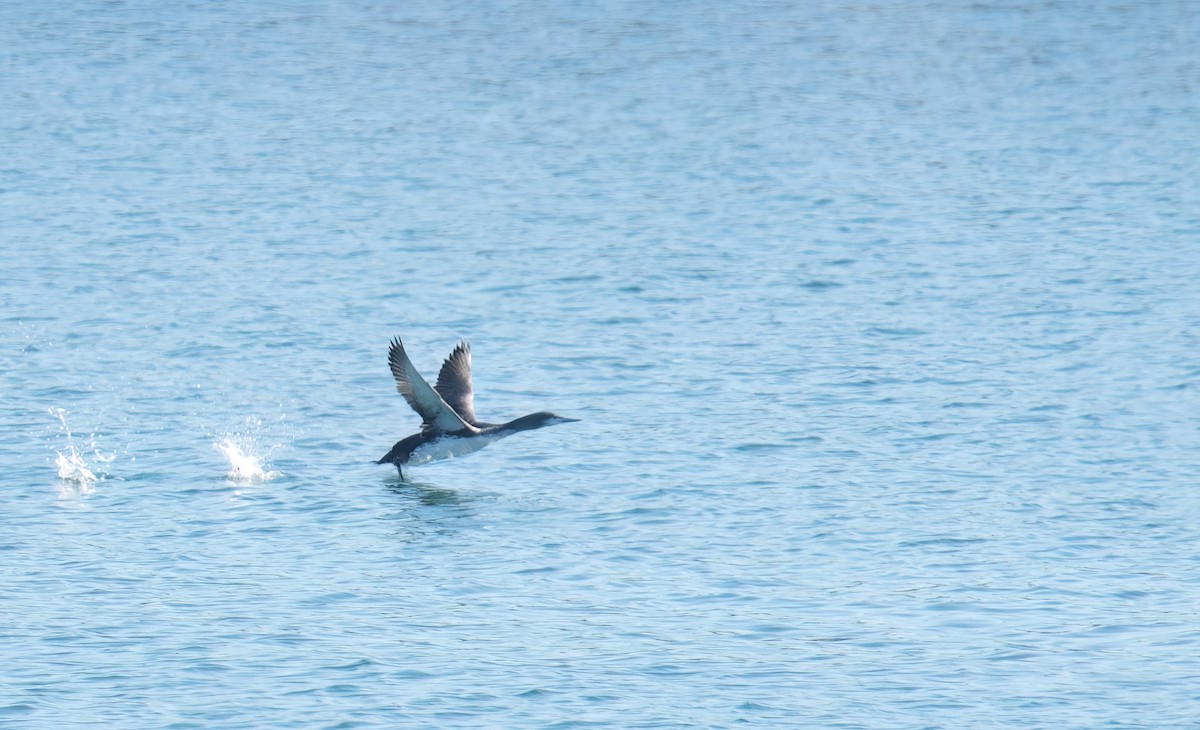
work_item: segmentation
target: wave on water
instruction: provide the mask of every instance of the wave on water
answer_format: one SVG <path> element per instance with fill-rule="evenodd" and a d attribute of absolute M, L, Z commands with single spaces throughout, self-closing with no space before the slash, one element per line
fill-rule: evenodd
<path fill-rule="evenodd" d="M 103 471 L 97 474 L 95 464 L 107 465 L 114 460 L 116 454 L 102 454 L 96 446 L 94 434 L 90 435 L 86 445 L 82 449 L 77 445 L 65 418 L 66 412 L 60 408 L 52 408 L 49 412 L 58 418 L 61 432 L 66 438 L 66 450 L 56 450 L 55 464 L 65 492 L 84 495 L 93 493 L 96 483 L 106 478 L 107 474 Z M 89 451 L 92 464 L 85 456 Z"/>
<path fill-rule="evenodd" d="M 264 456 L 257 454 L 258 448 L 253 439 L 247 436 L 227 436 L 221 441 L 214 443 L 214 447 L 224 455 L 229 465 L 229 470 L 226 475 L 228 479 L 238 482 L 262 482 L 274 478 L 279 473 L 264 468 L 263 461 Z"/>

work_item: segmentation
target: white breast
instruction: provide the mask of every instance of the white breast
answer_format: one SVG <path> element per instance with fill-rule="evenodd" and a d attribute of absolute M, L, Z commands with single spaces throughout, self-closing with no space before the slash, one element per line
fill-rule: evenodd
<path fill-rule="evenodd" d="M 482 449 L 502 437 L 500 434 L 465 438 L 449 436 L 443 436 L 422 445 L 413 451 L 407 463 L 411 465 L 420 465 L 434 461 L 466 455 Z"/>

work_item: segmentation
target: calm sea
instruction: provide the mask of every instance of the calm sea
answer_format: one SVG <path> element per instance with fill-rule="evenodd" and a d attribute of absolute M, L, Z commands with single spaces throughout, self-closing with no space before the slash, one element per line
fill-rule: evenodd
<path fill-rule="evenodd" d="M 731 728 L 1195 728 L 1200 708 L 1200 6 L 1187 2 L 369 2 L 365 0 L 226 3 L 70 0 L 0 3 L 0 723 L 4 728 Z M 511 438 L 475 455 L 414 470 L 411 484 L 373 462 L 420 423 L 395 391 L 385 353 L 397 334 L 430 378 L 460 336 L 472 340 L 479 416 L 497 422 L 545 408 L 583 421 Z"/>

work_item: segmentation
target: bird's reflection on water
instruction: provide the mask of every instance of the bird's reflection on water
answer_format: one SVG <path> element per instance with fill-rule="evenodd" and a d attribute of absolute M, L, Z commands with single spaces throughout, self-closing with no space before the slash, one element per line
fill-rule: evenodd
<path fill-rule="evenodd" d="M 403 480 L 398 477 L 392 477 L 385 482 L 385 488 L 395 494 L 410 499 L 415 497 L 421 505 L 432 507 L 462 507 L 468 504 L 471 500 L 452 490 L 426 483 Z"/>
<path fill-rule="evenodd" d="M 476 513 L 472 506 L 474 497 L 431 484 L 402 480 L 397 477 L 391 477 L 382 484 L 391 497 L 395 497 L 395 505 L 383 518 L 395 522 L 398 531 L 397 535 L 403 542 L 424 541 L 435 535 L 447 535 L 456 534 L 468 524 Z"/>

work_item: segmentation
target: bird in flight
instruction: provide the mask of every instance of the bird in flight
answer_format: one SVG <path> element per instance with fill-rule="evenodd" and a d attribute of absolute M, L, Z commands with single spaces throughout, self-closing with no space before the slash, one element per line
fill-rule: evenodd
<path fill-rule="evenodd" d="M 431 387 L 415 368 L 407 354 L 400 338 L 395 337 L 389 347 L 388 362 L 399 392 L 422 419 L 422 430 L 397 442 L 385 456 L 375 463 L 394 463 L 403 479 L 404 468 L 472 453 L 515 433 L 578 420 L 543 411 L 527 415 L 502 424 L 478 422 L 474 412 L 470 346 L 464 338 L 443 363 L 435 386 Z"/>

